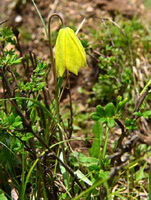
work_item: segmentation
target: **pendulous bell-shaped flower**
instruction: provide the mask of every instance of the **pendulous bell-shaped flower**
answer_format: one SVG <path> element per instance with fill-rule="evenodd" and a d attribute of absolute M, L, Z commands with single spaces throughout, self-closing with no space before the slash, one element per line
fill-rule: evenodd
<path fill-rule="evenodd" d="M 80 41 L 77 36 L 71 28 L 67 27 L 60 29 L 58 35 L 56 42 L 55 53 L 55 62 L 56 72 L 58 77 L 62 77 L 66 69 L 71 72 L 77 75 L 80 68 L 86 66 L 86 54 L 84 49 Z"/>

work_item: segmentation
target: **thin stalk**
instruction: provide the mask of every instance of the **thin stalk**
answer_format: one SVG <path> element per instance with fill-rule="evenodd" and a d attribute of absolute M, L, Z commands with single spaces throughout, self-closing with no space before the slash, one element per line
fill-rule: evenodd
<path fill-rule="evenodd" d="M 1 25 L 6 22 L 7 22 L 7 18 L 6 20 L 0 22 L 0 26 Z"/>
<path fill-rule="evenodd" d="M 39 160 L 39 158 L 37 158 L 33 165 L 31 167 L 26 177 L 26 180 L 25 180 L 23 189 L 22 194 L 21 200 L 24 200 L 25 190 L 26 192 L 26 187 L 32 172 L 34 168 Z"/>
<path fill-rule="evenodd" d="M 130 185 L 129 174 L 130 176 L 129 172 L 129 168 L 126 173 L 127 179 L 127 190 L 128 196 L 129 198 L 130 190 L 130 186 L 129 188 Z"/>
<path fill-rule="evenodd" d="M 56 108 L 57 120 L 60 125 L 60 116 L 59 105 L 58 90 L 57 74 L 56 73 L 55 62 L 53 52 L 51 38 L 51 32 L 50 25 L 52 18 L 56 16 L 57 17 L 59 18 L 63 26 L 63 23 L 64 25 L 62 18 L 57 14 L 56 13 L 52 14 L 49 18 L 48 23 L 48 37 L 49 45 L 50 55 L 50 59 L 53 71 L 54 80 L 55 88 L 55 98 Z M 62 134 L 58 134 L 60 135 L 60 139 L 62 140 Z"/>
<path fill-rule="evenodd" d="M 140 94 L 141 95 L 147 91 L 145 90 L 150 90 L 151 88 L 151 79 L 150 79 L 145 86 Z"/>
<path fill-rule="evenodd" d="M 48 200 L 46 186 L 46 185 L 43 175 L 44 177 L 43 172 L 41 168 L 41 166 L 38 162 L 38 166 L 40 175 L 41 179 L 40 177 L 41 181 L 41 185 L 43 189 L 42 192 L 43 190 L 43 196 L 45 200 Z M 39 189 L 41 190 L 40 187 Z M 49 195 L 48 194 L 48 196 L 49 196 Z"/>
<path fill-rule="evenodd" d="M 32 2 L 37 12 L 42 23 L 45 30 L 46 35 L 48 35 L 48 33 L 46 25 L 43 18 L 42 17 L 42 16 L 35 2 L 33 1 L 35 0 L 32 0 Z"/>
<path fill-rule="evenodd" d="M 71 89 L 70 78 L 70 74 L 67 70 L 67 79 L 68 87 L 69 99 L 69 103 L 70 115 L 69 130 L 69 140 L 71 138 L 73 130 L 73 111 L 72 104 Z"/>
<path fill-rule="evenodd" d="M 112 200 L 112 197 L 110 193 L 110 190 L 107 180 L 104 184 L 104 186 L 106 190 L 107 200 Z"/>
<path fill-rule="evenodd" d="M 109 135 L 108 128 L 106 125 L 106 127 L 105 140 L 103 149 L 102 158 L 104 159 L 106 155 L 107 147 L 108 139 Z"/>
<path fill-rule="evenodd" d="M 6 99 L 5 85 L 3 81 L 2 81 L 3 95 L 4 99 Z M 8 102 L 4 101 L 4 110 L 6 114 L 8 113 L 7 110 L 7 103 Z"/>
<path fill-rule="evenodd" d="M 24 189 L 25 175 L 25 157 L 24 152 L 25 152 L 23 147 L 22 160 L 22 175 L 21 182 L 22 186 L 21 191 L 21 198 L 24 199 L 24 191 L 23 193 Z"/>
<path fill-rule="evenodd" d="M 149 177 L 149 200 L 151 200 L 151 168 L 150 166 Z"/>
<path fill-rule="evenodd" d="M 49 45 L 50 55 L 50 59 L 52 66 L 54 78 L 55 90 L 55 97 L 56 109 L 57 121 L 60 126 L 60 120 L 61 122 L 60 115 L 59 100 L 58 85 L 56 70 L 55 66 L 55 62 L 53 52 L 51 38 L 51 30 L 50 26 L 52 18 L 54 17 L 58 17 L 60 20 L 63 26 L 64 24 L 63 20 L 59 15 L 55 13 L 53 14 L 49 17 L 48 24 L 48 37 Z M 63 154 L 64 162 L 67 163 L 67 159 L 66 158 L 64 144 L 61 145 Z M 62 132 L 60 128 L 59 129 L 59 140 L 62 141 L 63 139 Z"/>
<path fill-rule="evenodd" d="M 17 29 L 13 31 L 15 32 L 14 33 L 16 37 L 16 46 L 19 52 L 21 58 L 23 58 L 21 61 L 24 69 L 25 71 L 26 77 L 28 78 L 28 74 L 26 65 L 25 64 L 25 59 L 24 61 L 22 50 L 19 39 L 19 33 Z M 30 79 L 28 79 L 28 80 L 29 80 Z"/>

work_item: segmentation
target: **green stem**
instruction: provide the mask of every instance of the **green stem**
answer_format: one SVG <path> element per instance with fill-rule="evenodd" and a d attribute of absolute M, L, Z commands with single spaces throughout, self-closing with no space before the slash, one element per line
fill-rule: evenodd
<path fill-rule="evenodd" d="M 67 78 L 68 88 L 69 92 L 68 90 L 69 94 L 69 105 L 70 115 L 69 130 L 69 140 L 71 138 L 73 130 L 73 113 L 72 102 L 71 91 L 70 78 L 70 74 L 68 70 L 67 72 Z"/>
<path fill-rule="evenodd" d="M 139 94 L 142 95 L 151 85 L 151 79 L 150 79 L 143 89 L 141 93 Z"/>
<path fill-rule="evenodd" d="M 22 175 L 21 182 L 22 186 L 21 191 L 21 199 L 24 199 L 24 189 L 25 185 L 24 180 L 25 182 L 25 159 L 24 150 L 23 148 L 22 159 Z"/>
<path fill-rule="evenodd" d="M 33 165 L 31 167 L 27 175 L 26 180 L 25 180 L 23 189 L 22 194 L 21 200 L 25 200 L 24 195 L 25 195 L 26 187 L 32 172 L 34 168 L 39 160 L 39 158 L 37 158 Z"/>
<path fill-rule="evenodd" d="M 108 131 L 108 127 L 106 125 L 106 131 L 105 135 L 106 133 L 105 138 L 104 147 L 103 148 L 102 159 L 105 159 L 107 148 L 108 139 L 109 135 Z"/>
<path fill-rule="evenodd" d="M 54 57 L 53 52 L 51 38 L 51 30 L 50 26 L 52 18 L 54 17 L 58 17 L 60 20 L 63 26 L 64 24 L 63 19 L 57 14 L 56 13 L 52 14 L 49 18 L 48 23 L 48 36 L 49 44 L 50 54 L 50 58 L 52 66 L 54 78 L 55 88 L 55 95 L 56 111 L 58 124 L 60 125 L 60 120 L 61 122 L 60 115 L 59 100 L 59 95 L 58 86 L 57 75 L 56 70 Z M 61 145 L 62 149 L 64 162 L 67 163 L 67 161 L 65 153 L 65 148 L 63 142 Z M 62 131 L 59 127 L 59 140 L 61 141 L 63 140 Z"/>
<path fill-rule="evenodd" d="M 149 200 L 151 200 L 151 168 L 150 166 L 149 177 Z"/>
<path fill-rule="evenodd" d="M 59 108 L 58 93 L 58 87 L 57 78 L 55 66 L 55 62 L 53 52 L 51 38 L 51 31 L 50 26 L 51 20 L 53 16 L 57 16 L 55 15 L 51 15 L 48 22 L 48 38 L 49 42 L 50 58 L 53 71 L 54 80 L 55 88 L 55 98 L 56 102 L 55 102 L 56 104 L 57 118 L 58 124 L 60 121 Z"/>
<path fill-rule="evenodd" d="M 111 193 L 110 195 L 110 191 L 107 180 L 104 184 L 104 186 L 106 190 L 107 196 L 107 200 L 112 200 Z"/>
<path fill-rule="evenodd" d="M 51 62 L 53 71 L 54 78 L 55 90 L 55 100 L 56 106 L 57 120 L 60 125 L 60 113 L 59 104 L 58 91 L 58 87 L 57 76 L 56 72 L 55 63 L 53 52 L 51 38 L 51 31 L 50 27 L 51 27 L 50 25 L 52 18 L 56 16 L 57 17 L 59 18 L 63 26 L 63 23 L 64 25 L 62 18 L 57 14 L 56 13 L 52 14 L 49 18 L 48 23 L 48 39 L 49 43 L 50 57 Z M 61 135 L 59 130 L 60 141 L 61 139 L 62 141 L 62 133 Z"/>

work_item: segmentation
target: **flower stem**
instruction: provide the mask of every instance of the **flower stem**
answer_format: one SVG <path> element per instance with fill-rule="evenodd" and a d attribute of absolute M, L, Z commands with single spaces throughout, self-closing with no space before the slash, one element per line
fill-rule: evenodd
<path fill-rule="evenodd" d="M 58 87 L 57 72 L 56 74 L 55 60 L 54 58 L 52 45 L 51 38 L 51 30 L 50 26 L 52 18 L 54 17 L 58 17 L 60 20 L 62 25 L 64 25 L 63 18 L 62 20 L 61 16 L 55 13 L 53 14 L 49 17 L 48 24 L 48 38 L 49 44 L 50 54 L 50 58 L 53 71 L 54 80 L 55 88 L 55 97 L 56 111 L 57 119 L 59 126 L 58 125 L 59 139 L 61 141 L 63 141 L 62 129 L 61 131 L 60 126 L 60 121 L 61 123 L 60 115 L 59 98 Z M 64 145 L 62 142 L 61 147 L 62 149 L 64 162 L 67 163 L 67 160 L 65 154 L 65 150 Z"/>
<path fill-rule="evenodd" d="M 57 76 L 56 72 L 55 63 L 53 52 L 51 38 L 51 31 L 50 26 L 51 28 L 50 24 L 53 17 L 58 17 L 60 20 L 63 26 L 64 24 L 63 19 L 56 13 L 52 14 L 49 18 L 48 23 L 48 39 L 49 43 L 50 57 L 52 67 L 53 71 L 54 80 L 55 88 L 55 100 L 56 106 L 57 120 L 60 125 L 60 113 L 59 104 L 58 91 L 58 87 Z M 62 139 L 62 137 L 60 134 L 60 139 Z"/>

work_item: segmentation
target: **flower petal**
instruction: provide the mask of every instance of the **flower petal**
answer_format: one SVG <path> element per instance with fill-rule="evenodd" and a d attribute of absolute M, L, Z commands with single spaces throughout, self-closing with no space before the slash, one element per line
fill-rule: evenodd
<path fill-rule="evenodd" d="M 66 67 L 68 70 L 77 75 L 80 68 L 86 65 L 86 55 L 83 47 L 80 41 L 72 29 L 68 28 L 66 39 L 66 62 L 65 60 Z"/>
<path fill-rule="evenodd" d="M 80 68 L 86 65 L 86 55 L 83 47 L 80 41 L 72 29 L 71 29 L 67 27 L 66 28 L 60 29 L 57 39 L 56 46 L 56 69 L 58 76 L 62 76 L 65 70 L 65 68 L 69 70 L 71 72 L 77 75 Z"/>
<path fill-rule="evenodd" d="M 62 28 L 61 30 L 60 28 L 56 42 L 56 52 L 55 50 L 56 54 L 55 56 L 56 64 L 55 62 L 56 68 L 56 72 L 58 76 L 62 77 L 65 71 L 65 56 L 64 58 L 65 46 L 66 46 L 65 43 L 65 33 Z"/>

